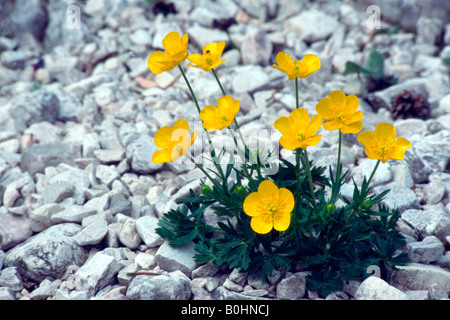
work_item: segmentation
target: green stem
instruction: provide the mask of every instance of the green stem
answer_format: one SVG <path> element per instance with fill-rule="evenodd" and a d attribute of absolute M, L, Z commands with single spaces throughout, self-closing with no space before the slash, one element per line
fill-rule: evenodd
<path fill-rule="evenodd" d="M 380 163 L 380 160 L 377 160 L 376 164 L 371 174 L 367 183 L 367 186 L 369 186 L 372 179 Z"/>
<path fill-rule="evenodd" d="M 211 69 L 212 72 L 218 84 L 223 95 L 226 95 L 225 91 L 216 73 L 214 69 Z"/>
<path fill-rule="evenodd" d="M 242 151 L 239 146 L 235 135 L 234 135 L 232 130 L 228 127 L 228 129 L 233 139 L 235 145 L 237 149 L 242 162 L 245 175 L 250 183 L 251 183 L 253 187 L 255 187 L 253 179 L 251 179 L 251 176 L 248 171 L 246 166 L 245 165 L 245 155 L 242 154 Z"/>
<path fill-rule="evenodd" d="M 315 198 L 314 189 L 312 178 L 312 174 L 311 173 L 309 160 L 307 151 L 306 148 L 304 153 L 305 157 L 305 163 L 309 181 L 310 190 L 314 208 L 316 208 L 316 202 Z"/>
<path fill-rule="evenodd" d="M 340 167 L 341 152 L 342 138 L 342 134 L 340 130 L 339 131 L 339 140 L 338 149 L 337 164 L 336 171 L 335 184 L 337 184 L 339 179 L 340 179 Z"/>
<path fill-rule="evenodd" d="M 371 174 L 367 183 L 366 187 L 369 187 L 371 181 L 380 163 L 380 160 L 378 160 Z M 345 223 L 345 226 L 347 226 L 352 218 L 354 217 L 357 211 L 358 210 L 353 210 L 352 212 L 347 219 Z M 367 191 L 365 190 L 361 190 L 361 194 L 363 194 Z"/>
<path fill-rule="evenodd" d="M 198 103 L 197 99 L 191 86 L 182 67 L 179 64 L 178 66 L 179 70 L 180 70 L 183 77 L 187 85 L 193 99 L 199 114 L 200 114 L 201 110 Z"/>
<path fill-rule="evenodd" d="M 300 159 L 301 153 L 303 149 L 299 148 L 297 148 L 296 151 L 296 173 L 297 187 L 296 194 L 298 195 L 300 192 L 301 185 L 300 176 Z"/>
<path fill-rule="evenodd" d="M 296 76 L 295 80 L 295 84 L 296 98 L 296 107 L 298 110 L 299 106 L 299 99 L 298 84 L 298 79 Z"/>
<path fill-rule="evenodd" d="M 220 165 L 220 163 L 217 163 L 216 158 L 216 153 L 211 140 L 209 133 L 206 129 L 203 130 L 205 131 L 208 141 L 208 142 L 211 148 L 211 155 L 213 159 L 212 159 L 222 178 L 224 178 L 224 174 L 222 169 Z M 197 99 L 188 79 L 183 69 L 179 64 L 178 67 L 185 81 L 193 99 L 199 114 L 200 114 L 201 110 Z"/>

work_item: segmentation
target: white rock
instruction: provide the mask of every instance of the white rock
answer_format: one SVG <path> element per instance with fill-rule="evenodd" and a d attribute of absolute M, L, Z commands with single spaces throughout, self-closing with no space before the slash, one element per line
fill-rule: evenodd
<path fill-rule="evenodd" d="M 445 211 L 433 209 L 423 210 L 412 209 L 408 209 L 401 214 L 402 220 L 412 227 L 417 234 L 422 237 L 433 235 L 437 237 L 441 242 L 445 243 L 446 236 L 450 234 L 450 215 L 445 212 Z"/>
<path fill-rule="evenodd" d="M 445 249 L 443 244 L 437 237 L 433 236 L 426 236 L 422 241 L 418 242 L 413 242 L 407 243 L 407 252 L 408 256 L 413 262 L 417 262 L 428 263 L 436 261 L 443 255 Z"/>
<path fill-rule="evenodd" d="M 448 295 L 450 292 L 450 272 L 438 266 L 415 263 L 411 263 L 404 266 L 398 266 L 398 270 L 393 271 L 390 281 L 391 285 L 402 290 L 406 289 L 405 285 L 409 288 L 416 290 L 423 289 L 428 290 L 433 289 L 438 289 L 438 288 Z"/>
<path fill-rule="evenodd" d="M 197 266 L 197 264 L 193 258 L 195 254 L 194 245 L 193 241 L 184 245 L 176 247 L 171 247 L 167 241 L 161 245 L 156 254 L 156 260 L 158 265 L 161 269 L 169 272 L 179 270 L 186 274 L 189 277 L 191 277 L 192 272 Z"/>
<path fill-rule="evenodd" d="M 277 298 L 285 300 L 296 300 L 304 296 L 306 291 L 306 276 L 302 273 L 294 273 L 296 274 L 291 274 L 285 277 L 277 286 L 276 293 L 277 291 Z"/>
<path fill-rule="evenodd" d="M 75 240 L 80 246 L 93 245 L 99 244 L 103 240 L 106 235 L 108 231 L 108 225 L 104 214 L 98 214 L 97 216 L 93 216 L 95 220 L 83 228 L 80 233 L 75 236 Z"/>
<path fill-rule="evenodd" d="M 262 88 L 269 83 L 269 77 L 262 67 L 258 66 L 250 65 L 240 66 L 236 68 L 237 73 L 234 77 L 232 81 L 232 87 L 234 92 L 238 93 L 247 92 L 251 92 L 262 89 Z"/>
<path fill-rule="evenodd" d="M 121 266 L 117 260 L 112 256 L 100 252 L 96 254 L 75 273 L 75 280 L 76 290 L 85 291 L 88 297 L 92 297 L 101 289 L 112 283 L 115 279 L 117 274 L 121 268 Z"/>
<path fill-rule="evenodd" d="M 363 281 L 356 292 L 355 297 L 358 300 L 407 300 L 408 296 L 404 293 L 398 289 L 390 285 L 385 281 L 375 276 L 371 276 Z"/>
<path fill-rule="evenodd" d="M 192 294 L 190 281 L 188 277 L 179 270 L 163 275 L 148 277 L 149 276 L 138 275 L 132 279 L 128 287 L 126 294 L 127 297 L 133 300 L 188 300 Z"/>
<path fill-rule="evenodd" d="M 149 216 L 145 216 L 136 220 L 136 229 L 143 241 L 148 247 L 154 247 L 159 246 L 163 244 L 165 240 L 161 236 L 154 231 L 158 226 L 159 219 L 155 217 Z"/>
<path fill-rule="evenodd" d="M 378 186 L 374 188 L 374 193 L 378 194 L 385 190 L 389 189 L 390 190 L 386 195 L 382 202 L 391 209 L 397 208 L 401 212 L 405 210 L 418 207 L 419 203 L 419 200 L 416 195 L 415 192 L 396 182 L 392 182 L 382 186 Z"/>
<path fill-rule="evenodd" d="M 308 42 L 314 42 L 327 39 L 335 30 L 338 26 L 338 22 L 337 19 L 321 11 L 311 10 L 304 10 L 299 14 L 287 20 L 284 25 L 285 30 L 291 30 L 297 32 L 300 38 L 301 39 Z M 320 21 L 320 23 L 316 22 Z"/>
<path fill-rule="evenodd" d="M 126 246 L 131 249 L 135 249 L 141 244 L 142 240 L 138 233 L 136 229 L 136 221 L 131 218 L 127 218 L 123 224 L 119 234 L 119 238 L 120 242 Z"/>

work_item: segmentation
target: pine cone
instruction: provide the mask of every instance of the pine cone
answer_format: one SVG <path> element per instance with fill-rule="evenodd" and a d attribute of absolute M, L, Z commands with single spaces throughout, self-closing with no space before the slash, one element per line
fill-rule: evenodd
<path fill-rule="evenodd" d="M 427 99 L 421 95 L 412 90 L 404 90 L 399 94 L 393 97 L 391 101 L 392 107 L 392 113 L 394 120 L 398 119 L 402 119 L 415 118 L 426 120 L 430 118 L 430 105 Z"/>

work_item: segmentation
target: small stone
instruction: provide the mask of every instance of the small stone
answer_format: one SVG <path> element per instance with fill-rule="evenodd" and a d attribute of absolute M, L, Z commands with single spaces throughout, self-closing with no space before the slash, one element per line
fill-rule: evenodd
<path fill-rule="evenodd" d="M 149 277 L 142 275 L 138 275 L 132 279 L 128 287 L 126 294 L 127 297 L 133 300 L 188 300 L 192 294 L 191 285 L 189 278 L 179 270 L 163 275 Z"/>
<path fill-rule="evenodd" d="M 108 225 L 104 214 L 98 214 L 92 218 L 95 218 L 95 221 L 89 224 L 82 229 L 74 238 L 77 243 L 81 246 L 94 245 L 99 244 L 105 237 L 108 231 Z"/>
<path fill-rule="evenodd" d="M 235 93 L 240 93 L 247 92 L 251 93 L 255 91 L 260 90 L 269 83 L 269 77 L 261 66 L 251 65 L 247 65 L 245 66 L 240 66 L 235 69 L 237 73 L 234 77 L 232 81 L 232 88 Z"/>
<path fill-rule="evenodd" d="M 136 220 L 136 229 L 143 241 L 149 248 L 154 247 L 162 245 L 165 241 L 160 235 L 156 233 L 155 229 L 159 227 L 158 225 L 159 219 L 151 216 L 145 216 Z"/>
<path fill-rule="evenodd" d="M 224 287 L 232 291 L 239 292 L 240 292 L 244 291 L 244 288 L 242 286 L 232 282 L 232 281 L 227 278 L 223 284 L 223 288 Z"/>
<path fill-rule="evenodd" d="M 123 150 L 107 150 L 99 149 L 93 151 L 94 156 L 101 162 L 107 164 L 116 163 L 122 161 L 125 157 L 125 151 Z"/>
<path fill-rule="evenodd" d="M 440 202 L 444 196 L 446 189 L 446 187 L 444 183 L 438 178 L 431 178 L 429 183 L 424 187 L 423 192 L 424 190 L 425 199 L 426 203 L 432 205 L 436 204 Z"/>
<path fill-rule="evenodd" d="M 51 215 L 50 219 L 53 224 L 68 222 L 81 223 L 83 219 L 89 216 L 93 215 L 97 213 L 97 209 L 92 207 L 86 206 L 82 206 L 74 204 L 74 205 L 67 206 L 61 210 Z"/>
<path fill-rule="evenodd" d="M 414 229 L 417 235 L 424 238 L 427 236 L 435 235 L 442 243 L 445 243 L 445 239 L 450 233 L 450 216 L 445 212 L 440 210 L 432 209 L 426 210 L 408 209 L 401 214 L 401 219 Z"/>
<path fill-rule="evenodd" d="M 418 242 L 413 242 L 407 243 L 407 253 L 409 258 L 414 262 L 429 263 L 437 261 L 443 254 L 445 250 L 443 243 L 435 236 L 427 236 L 422 241 Z"/>
<path fill-rule="evenodd" d="M 138 253 L 135 259 L 134 259 L 138 269 L 145 270 L 149 270 L 153 269 L 156 265 L 156 261 L 155 256 L 145 253 Z"/>
<path fill-rule="evenodd" d="M 378 186 L 374 188 L 374 193 L 378 194 L 385 190 L 389 189 L 390 190 L 386 195 L 383 201 L 383 203 L 391 209 L 397 208 L 401 212 L 405 210 L 413 208 L 417 208 L 419 204 L 419 200 L 416 195 L 415 192 L 396 182 L 392 182 L 382 186 Z"/>
<path fill-rule="evenodd" d="M 3 194 L 3 205 L 7 208 L 9 208 L 14 207 L 15 203 L 18 198 L 20 198 L 20 193 L 15 188 L 7 187 Z"/>
<path fill-rule="evenodd" d="M 136 221 L 131 218 L 127 218 L 123 224 L 119 234 L 119 238 L 120 242 L 126 246 L 131 249 L 135 249 L 141 244 L 142 240 L 138 233 L 136 229 Z"/>
<path fill-rule="evenodd" d="M 411 263 L 404 266 L 398 266 L 398 270 L 394 270 L 391 276 L 390 283 L 393 286 L 401 290 L 408 288 L 415 290 L 423 289 L 427 290 L 434 289 L 441 291 L 448 295 L 450 292 L 450 272 L 438 266 L 415 263 Z"/>
<path fill-rule="evenodd" d="M 53 281 L 47 280 L 49 279 L 44 279 L 39 285 L 39 287 L 32 291 L 29 296 L 31 300 L 45 300 L 53 296 L 61 284 L 61 280 L 60 279 Z"/>
<path fill-rule="evenodd" d="M 355 297 L 358 300 L 407 300 L 408 296 L 404 293 L 398 289 L 390 285 L 383 280 L 375 276 L 371 276 L 362 282 L 360 286 L 356 292 Z"/>
<path fill-rule="evenodd" d="M 277 298 L 285 300 L 294 300 L 302 298 L 306 292 L 306 278 L 304 274 L 300 273 L 296 273 L 294 274 L 290 274 L 285 277 L 277 286 L 276 292 Z"/>
<path fill-rule="evenodd" d="M 117 169 L 113 166 L 99 165 L 95 171 L 95 175 L 102 183 L 108 187 L 111 187 L 112 182 L 117 179 L 121 177 Z"/>
<path fill-rule="evenodd" d="M 186 274 L 189 277 L 191 277 L 192 272 L 197 266 L 197 264 L 193 258 L 195 254 L 194 245 L 193 241 L 184 245 L 176 247 L 171 247 L 167 241 L 165 241 L 158 250 L 156 254 L 156 258 L 158 266 L 163 270 L 170 272 L 172 271 L 179 270 Z"/>
<path fill-rule="evenodd" d="M 30 225 L 32 230 L 36 232 L 40 232 L 53 225 L 52 216 L 64 210 L 64 206 L 60 204 L 52 203 L 48 203 L 50 204 L 45 204 L 30 212 L 29 216 L 30 218 Z"/>
<path fill-rule="evenodd" d="M 75 186 L 71 182 L 65 181 L 57 181 L 48 184 L 45 188 L 43 195 L 44 204 L 56 203 L 60 203 L 65 199 L 72 196 L 75 191 Z"/>
<path fill-rule="evenodd" d="M 220 269 L 220 267 L 215 265 L 211 262 L 207 262 L 209 263 L 204 264 L 192 271 L 192 278 L 205 277 L 213 277 Z"/>
<path fill-rule="evenodd" d="M 244 64 L 248 65 L 251 64 L 257 65 L 258 64 L 264 66 L 268 65 L 272 54 L 272 44 L 267 37 L 265 30 L 260 27 L 254 28 L 248 28 L 247 32 L 244 39 L 241 50 L 242 57 Z"/>
<path fill-rule="evenodd" d="M 121 268 L 120 263 L 112 256 L 100 252 L 96 254 L 75 273 L 75 281 L 77 290 L 86 292 L 88 297 L 93 297 L 101 289 L 112 283 L 115 279 L 117 274 Z"/>
<path fill-rule="evenodd" d="M 0 287 L 6 287 L 13 291 L 18 292 L 22 290 L 24 286 L 23 287 L 23 282 L 21 277 L 16 267 L 8 267 L 0 271 Z"/>

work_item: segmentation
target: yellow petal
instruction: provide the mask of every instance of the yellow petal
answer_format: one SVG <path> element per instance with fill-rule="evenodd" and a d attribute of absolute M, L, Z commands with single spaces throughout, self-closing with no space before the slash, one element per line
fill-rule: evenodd
<path fill-rule="evenodd" d="M 203 56 L 199 54 L 190 54 L 187 58 L 190 62 L 194 63 L 192 64 L 200 65 L 204 63 Z M 190 63 L 189 65 L 191 65 Z"/>
<path fill-rule="evenodd" d="M 357 137 L 358 142 L 365 146 L 369 146 L 373 141 L 374 139 L 374 135 L 372 131 L 362 131 Z"/>
<path fill-rule="evenodd" d="M 290 213 L 284 213 L 282 214 L 278 214 L 274 220 L 274 229 L 276 229 L 278 231 L 284 231 L 288 229 L 290 225 L 291 217 Z"/>
<path fill-rule="evenodd" d="M 297 108 L 299 109 L 295 109 L 290 113 L 289 117 L 293 125 L 297 131 L 298 132 L 305 132 L 310 122 L 310 117 L 306 109 L 302 108 Z"/>
<path fill-rule="evenodd" d="M 301 148 L 306 149 L 307 146 L 313 146 L 317 145 L 320 141 L 321 139 L 321 135 L 316 135 L 312 137 L 311 137 L 304 141 L 304 146 Z"/>
<path fill-rule="evenodd" d="M 280 137 L 280 143 L 282 147 L 288 150 L 294 150 L 300 147 L 301 147 L 301 142 L 296 139 L 290 138 L 285 136 L 281 136 L 283 137 Z"/>
<path fill-rule="evenodd" d="M 272 230 L 273 226 L 273 220 L 271 215 L 266 214 L 264 215 L 256 216 L 251 219 L 251 228 L 257 233 L 262 234 L 266 234 Z"/>
<path fill-rule="evenodd" d="M 287 117 L 285 116 L 283 116 L 279 118 L 274 122 L 274 128 L 280 131 L 281 134 L 284 135 L 292 134 L 293 128 L 291 120 Z"/>
<path fill-rule="evenodd" d="M 341 132 L 345 134 L 349 133 L 351 134 L 355 134 L 362 130 L 363 126 L 363 124 L 361 121 L 357 121 L 349 124 L 343 124 L 341 128 L 340 129 Z"/>
<path fill-rule="evenodd" d="M 300 64 L 299 71 L 299 77 L 301 78 L 305 78 L 307 77 L 320 68 L 321 64 L 320 60 L 319 59 L 316 55 L 310 54 L 306 54 L 303 58 Z"/>
<path fill-rule="evenodd" d="M 219 120 L 220 118 L 220 114 L 217 108 L 213 105 L 209 105 L 204 107 L 201 111 L 199 115 L 201 120 L 203 121 L 203 127 L 209 131 L 220 130 L 221 124 Z"/>
<path fill-rule="evenodd" d="M 227 95 L 225 95 L 218 99 L 217 104 L 218 109 L 220 114 L 226 116 L 228 120 L 229 119 L 234 119 L 234 118 L 239 110 L 240 106 L 239 100 L 234 100 L 231 96 Z"/>
<path fill-rule="evenodd" d="M 160 164 L 168 162 L 172 162 L 171 151 L 172 150 L 156 150 L 153 155 L 152 158 L 152 162 L 155 164 Z"/>
<path fill-rule="evenodd" d="M 384 139 L 393 141 L 396 137 L 396 130 L 392 124 L 386 123 L 383 122 L 378 124 L 377 125 L 374 131 L 374 135 L 375 139 L 380 140 Z"/>
<path fill-rule="evenodd" d="M 324 98 L 319 101 L 315 108 L 316 112 L 319 114 L 327 121 L 330 119 L 334 118 L 335 114 L 334 106 L 333 105 L 331 99 L 327 98 Z"/>
<path fill-rule="evenodd" d="M 329 93 L 328 98 L 330 99 L 333 106 L 334 113 L 335 112 L 344 112 L 346 104 L 346 99 L 345 94 L 343 91 L 337 90 Z"/>
<path fill-rule="evenodd" d="M 258 187 L 258 193 L 261 197 L 261 201 L 267 200 L 268 201 L 273 201 L 278 200 L 279 189 L 278 188 L 275 184 L 275 183 L 269 180 L 263 180 Z"/>
<path fill-rule="evenodd" d="M 317 134 L 318 131 L 322 125 L 322 117 L 319 115 L 313 115 L 313 116 L 309 125 L 306 132 L 306 136 L 309 137 L 314 135 Z"/>
<path fill-rule="evenodd" d="M 402 137 L 398 137 L 394 142 L 392 146 L 393 150 L 389 155 L 390 159 L 395 160 L 404 160 L 404 155 L 407 149 L 411 147 L 412 146 L 410 142 L 406 139 Z"/>
<path fill-rule="evenodd" d="M 359 105 L 359 99 L 354 95 L 348 95 L 346 98 L 345 110 L 343 111 L 347 114 L 352 114 L 356 112 Z M 362 112 L 361 113 L 362 115 Z"/>
<path fill-rule="evenodd" d="M 188 131 L 189 129 L 189 123 L 184 119 L 179 119 L 173 124 L 172 128 L 175 130 L 176 129 L 184 129 Z"/>
<path fill-rule="evenodd" d="M 244 212 L 248 215 L 252 217 L 254 217 L 260 215 L 262 211 L 260 197 L 258 193 L 259 192 L 253 192 L 248 195 L 245 199 L 243 205 Z"/>
<path fill-rule="evenodd" d="M 291 57 L 288 53 L 280 52 L 279 52 L 276 57 L 276 61 L 279 66 L 286 71 L 289 71 L 293 69 L 293 61 Z"/>
<path fill-rule="evenodd" d="M 165 149 L 169 149 L 172 147 L 173 143 L 174 142 L 170 139 L 172 138 L 173 129 L 167 126 L 160 128 L 155 134 L 154 138 L 154 142 L 157 147 Z"/>

